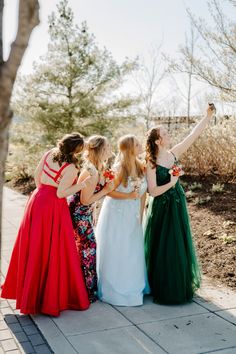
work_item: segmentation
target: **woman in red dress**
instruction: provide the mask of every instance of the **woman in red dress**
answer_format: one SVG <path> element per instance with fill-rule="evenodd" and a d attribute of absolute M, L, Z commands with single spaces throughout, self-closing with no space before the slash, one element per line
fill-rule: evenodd
<path fill-rule="evenodd" d="M 87 309 L 90 304 L 81 269 L 80 259 L 76 250 L 72 223 L 67 203 L 66 197 L 75 193 L 86 187 L 90 182 L 90 177 L 81 183 L 76 183 L 78 174 L 76 154 L 82 152 L 84 145 L 83 137 L 76 132 L 65 136 L 58 144 L 57 148 L 52 149 L 44 155 L 35 171 L 36 188 L 28 200 L 23 218 L 18 233 L 5 282 L 2 287 L 1 298 L 16 299 L 16 308 L 25 314 L 31 314 L 42 313 L 58 317 L 60 311 L 68 309 L 81 310 Z"/>

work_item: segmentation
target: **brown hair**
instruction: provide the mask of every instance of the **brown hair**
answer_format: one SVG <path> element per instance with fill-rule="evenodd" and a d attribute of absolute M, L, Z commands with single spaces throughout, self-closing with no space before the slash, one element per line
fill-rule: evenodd
<path fill-rule="evenodd" d="M 146 149 L 146 161 L 151 163 L 152 168 L 155 168 L 157 165 L 156 161 L 159 150 L 157 143 L 156 145 L 156 140 L 158 140 L 161 138 L 160 133 L 160 126 L 150 129 L 147 134 Z"/>
<path fill-rule="evenodd" d="M 100 159 L 105 147 L 108 142 L 107 138 L 103 136 L 99 135 L 94 135 L 90 137 L 89 138 L 86 142 L 86 146 L 85 159 L 89 160 L 96 168 L 98 170 Z"/>
<path fill-rule="evenodd" d="M 63 162 L 72 163 L 77 166 L 78 160 L 74 155 L 76 151 L 76 149 L 78 153 L 83 150 L 84 146 L 84 140 L 83 136 L 79 133 L 70 133 L 72 134 L 67 134 L 60 140 L 59 140 L 57 144 L 58 150 L 53 153 L 53 162 L 58 162 L 59 166 L 61 166 Z"/>
<path fill-rule="evenodd" d="M 132 167 L 130 163 L 131 160 L 134 155 L 134 146 L 136 137 L 133 135 L 129 134 L 124 136 L 120 138 L 118 142 L 119 154 L 117 158 L 116 163 L 119 167 L 119 171 L 121 178 L 121 182 L 126 188 L 128 181 L 128 177 L 130 176 L 131 172 L 131 167 Z M 144 174 L 144 170 L 142 162 L 136 157 L 135 158 L 135 162 L 136 172 L 138 177 L 142 177 Z"/>

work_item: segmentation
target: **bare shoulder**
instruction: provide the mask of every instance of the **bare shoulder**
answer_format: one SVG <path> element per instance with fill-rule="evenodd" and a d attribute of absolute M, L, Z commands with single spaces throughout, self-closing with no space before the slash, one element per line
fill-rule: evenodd
<path fill-rule="evenodd" d="M 53 158 L 53 154 L 58 151 L 58 149 L 54 147 L 54 148 L 51 149 L 45 152 L 44 156 L 46 155 L 50 156 L 48 157 L 52 159 Z"/>
<path fill-rule="evenodd" d="M 90 176 L 90 174 L 88 170 L 84 168 L 81 170 L 80 177 L 82 177 L 86 178 Z"/>
<path fill-rule="evenodd" d="M 92 176 L 87 169 L 83 168 L 79 176 L 79 180 L 82 181 L 86 179 L 87 177 L 91 177 L 91 183 L 92 181 L 95 185 L 98 181 L 99 176 L 97 170 L 95 174 L 93 171 Z"/>
<path fill-rule="evenodd" d="M 152 170 L 156 170 L 155 169 L 152 165 L 150 161 L 149 160 L 146 164 L 146 170 L 150 170 L 148 171 Z"/>
<path fill-rule="evenodd" d="M 74 174 L 72 175 L 76 174 L 74 175 L 78 174 L 78 170 L 75 165 L 71 163 L 70 165 L 69 163 L 69 165 L 65 167 L 64 174 Z"/>

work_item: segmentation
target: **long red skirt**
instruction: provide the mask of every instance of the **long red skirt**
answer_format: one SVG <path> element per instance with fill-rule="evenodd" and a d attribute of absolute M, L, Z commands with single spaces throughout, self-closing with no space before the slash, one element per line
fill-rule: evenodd
<path fill-rule="evenodd" d="M 59 199 L 56 194 L 57 190 L 54 186 L 42 185 L 34 191 L 28 201 L 15 244 L 5 282 L 2 287 L 1 297 L 9 299 L 16 299 L 16 308 L 25 314 L 31 314 L 42 313 L 54 316 L 58 316 L 60 311 L 68 309 L 80 310 L 84 310 L 88 308 L 90 303 L 85 285 L 78 254 L 76 250 L 72 223 L 67 203 L 65 198 Z"/>

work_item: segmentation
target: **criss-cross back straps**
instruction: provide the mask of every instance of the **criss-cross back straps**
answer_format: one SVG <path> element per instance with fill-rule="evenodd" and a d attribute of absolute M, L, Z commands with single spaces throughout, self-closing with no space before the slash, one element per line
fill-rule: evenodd
<path fill-rule="evenodd" d="M 51 151 L 50 151 L 46 153 L 44 160 L 43 168 L 43 172 L 48 176 L 56 183 L 58 184 L 59 183 L 59 179 L 61 176 L 62 171 L 69 165 L 69 163 L 65 163 L 58 171 L 51 168 L 48 163 L 47 160 L 47 158 Z M 48 170 L 55 174 L 55 176 L 54 176 L 51 174 L 45 169 L 45 165 L 47 166 Z"/>

